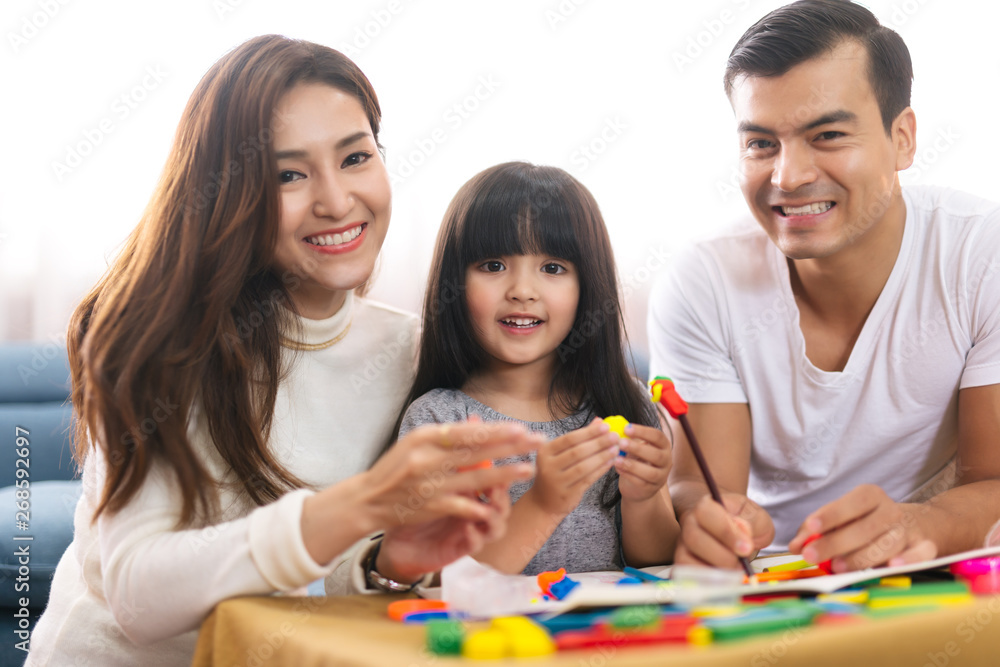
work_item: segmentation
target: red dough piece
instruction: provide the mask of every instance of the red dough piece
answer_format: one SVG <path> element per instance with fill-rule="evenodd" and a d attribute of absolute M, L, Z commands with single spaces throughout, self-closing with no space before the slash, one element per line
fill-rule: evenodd
<path fill-rule="evenodd" d="M 832 560 L 827 560 L 817 564 L 818 567 L 827 574 L 833 574 L 832 565 Z M 821 537 L 821 534 L 817 533 L 807 537 L 803 544 L 803 548 Z"/>

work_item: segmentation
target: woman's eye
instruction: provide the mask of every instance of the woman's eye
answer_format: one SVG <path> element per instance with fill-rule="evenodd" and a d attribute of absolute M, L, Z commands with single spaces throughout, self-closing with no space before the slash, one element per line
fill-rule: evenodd
<path fill-rule="evenodd" d="M 304 177 L 304 175 L 299 172 L 292 170 L 284 170 L 279 172 L 279 181 L 282 183 L 289 183 Z"/>
<path fill-rule="evenodd" d="M 559 274 L 564 272 L 567 270 L 562 265 L 555 263 L 549 263 L 542 266 L 542 271 L 549 274 Z"/>
<path fill-rule="evenodd" d="M 350 155 L 346 158 L 343 164 L 344 167 L 357 165 L 365 162 L 370 159 L 372 154 L 368 152 L 360 151 L 362 152 L 357 152 Z"/>
<path fill-rule="evenodd" d="M 504 266 L 502 262 L 494 260 L 489 261 L 485 262 L 480 267 L 487 272 L 498 272 L 503 270 Z"/>

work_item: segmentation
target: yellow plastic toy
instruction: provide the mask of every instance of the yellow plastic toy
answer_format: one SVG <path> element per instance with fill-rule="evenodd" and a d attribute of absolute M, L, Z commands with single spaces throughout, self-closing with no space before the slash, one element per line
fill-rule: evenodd
<path fill-rule="evenodd" d="M 465 640 L 462 646 L 462 655 L 467 658 L 477 660 L 492 660 L 506 657 L 525 658 L 549 655 L 556 651 L 556 645 L 544 628 L 526 617 L 503 617 L 493 619 L 490 628 L 470 634 Z"/>
<path fill-rule="evenodd" d="M 603 421 L 610 427 L 611 431 L 616 433 L 622 438 L 626 437 L 625 429 L 629 424 L 628 420 L 619 415 L 614 415 L 605 418 Z"/>
<path fill-rule="evenodd" d="M 506 633 L 508 644 L 508 655 L 517 658 L 534 657 L 548 655 L 555 652 L 556 646 L 546 630 L 540 625 L 525 617 L 503 617 L 494 619 L 491 628 Z"/>
<path fill-rule="evenodd" d="M 507 635 L 502 631 L 494 629 L 487 629 L 472 633 L 467 636 L 462 646 L 462 655 L 467 658 L 478 660 L 486 660 L 501 659 L 507 655 Z"/>

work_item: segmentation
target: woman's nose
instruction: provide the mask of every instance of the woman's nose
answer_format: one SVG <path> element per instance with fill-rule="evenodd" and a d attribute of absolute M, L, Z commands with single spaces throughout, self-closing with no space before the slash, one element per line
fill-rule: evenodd
<path fill-rule="evenodd" d="M 354 207 L 354 198 L 346 182 L 342 179 L 335 177 L 325 177 L 320 179 L 316 187 L 315 197 L 313 207 L 314 214 L 318 217 L 328 217 L 338 220 L 347 216 Z"/>

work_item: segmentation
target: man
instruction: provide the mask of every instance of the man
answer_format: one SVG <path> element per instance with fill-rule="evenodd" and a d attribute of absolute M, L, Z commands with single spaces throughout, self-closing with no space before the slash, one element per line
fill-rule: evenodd
<path fill-rule="evenodd" d="M 1000 206 L 962 193 L 931 187 L 900 188 L 897 172 L 911 165 L 915 151 L 916 116 L 909 106 L 912 66 L 904 41 L 861 6 L 838 0 L 803 0 L 771 12 L 745 33 L 729 57 L 724 84 L 738 124 L 741 188 L 757 224 L 697 245 L 676 262 L 652 294 L 650 307 L 651 375 L 669 375 L 691 405 L 689 417 L 724 496 L 725 509 L 712 499 L 679 428 L 670 488 L 683 527 L 676 561 L 729 567 L 763 547 L 800 553 L 811 563 L 831 559 L 834 572 L 923 560 L 979 547 L 1000 513 Z"/>

